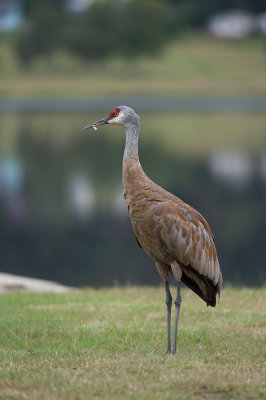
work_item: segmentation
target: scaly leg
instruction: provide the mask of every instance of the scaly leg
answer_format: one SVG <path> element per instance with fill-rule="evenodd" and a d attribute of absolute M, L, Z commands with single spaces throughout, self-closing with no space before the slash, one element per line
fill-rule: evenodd
<path fill-rule="evenodd" d="M 168 338 L 167 353 L 171 353 L 171 315 L 172 299 L 171 292 L 170 292 L 168 280 L 166 281 L 165 282 L 166 299 L 167 311 L 167 328 Z"/>
<path fill-rule="evenodd" d="M 174 338 L 174 343 L 173 350 L 172 354 L 176 354 L 177 341 L 178 325 L 179 316 L 181 303 L 181 299 L 180 282 L 179 280 L 177 283 L 177 296 L 174 302 L 176 307 L 175 325 Z"/>

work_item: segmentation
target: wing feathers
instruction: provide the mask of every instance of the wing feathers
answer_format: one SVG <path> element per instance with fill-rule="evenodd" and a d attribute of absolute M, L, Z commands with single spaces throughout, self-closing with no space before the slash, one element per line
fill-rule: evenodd
<path fill-rule="evenodd" d="M 165 247 L 169 253 L 169 255 L 185 266 L 190 266 L 198 273 L 208 278 L 216 286 L 220 276 L 220 271 L 213 235 L 206 221 L 198 212 L 188 205 L 182 207 L 178 206 L 174 207 L 172 201 L 170 206 L 166 202 L 160 204 L 160 212 L 156 214 L 159 216 L 158 227 L 160 235 Z"/>

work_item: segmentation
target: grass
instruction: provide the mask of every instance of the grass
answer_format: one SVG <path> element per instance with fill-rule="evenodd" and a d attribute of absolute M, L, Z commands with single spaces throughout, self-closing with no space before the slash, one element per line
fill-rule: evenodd
<path fill-rule="evenodd" d="M 177 357 L 166 355 L 166 314 L 163 288 L 130 287 L 94 290 L 88 289 L 58 294 L 8 293 L 0 297 L 0 338 L 1 348 L 0 379 L 0 399 L 50 399 L 156 399 L 265 399 L 265 366 L 264 362 L 266 289 L 225 289 L 221 303 L 216 309 L 208 308 L 189 291 L 183 290 L 183 301 L 181 310 Z"/>
<path fill-rule="evenodd" d="M 104 62 L 91 62 L 83 66 L 80 61 L 65 54 L 57 54 L 48 60 L 44 58 L 36 60 L 30 67 L 22 70 L 19 66 L 16 56 L 4 42 L 0 46 L 0 75 L 1 79 L 0 94 L 14 96 L 41 95 L 59 95 L 78 96 L 87 95 L 144 94 L 223 95 L 266 95 L 266 54 L 264 41 L 260 38 L 253 38 L 240 41 L 225 41 L 198 34 L 199 35 L 189 35 L 171 43 L 162 50 L 160 54 L 155 57 L 143 56 L 135 60 L 127 60 L 115 58 Z"/>

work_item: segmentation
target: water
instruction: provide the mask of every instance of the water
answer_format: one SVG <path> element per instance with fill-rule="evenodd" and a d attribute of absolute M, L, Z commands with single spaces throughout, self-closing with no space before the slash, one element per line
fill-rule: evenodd
<path fill-rule="evenodd" d="M 152 262 L 138 246 L 131 230 L 122 195 L 121 172 L 124 138 L 122 129 L 115 127 L 103 127 L 96 132 L 85 133 L 82 128 L 88 123 L 98 119 L 106 114 L 74 112 L 36 113 L 9 113 L 1 115 L 0 160 L 0 215 L 1 221 L 0 240 L 0 270 L 17 274 L 49 279 L 76 286 L 98 286 L 129 283 L 157 284 L 160 280 Z M 143 112 L 142 117 L 143 132 L 140 142 L 140 155 L 145 172 L 159 184 L 196 208 L 207 218 L 215 235 L 218 253 L 225 281 L 240 284 L 259 285 L 265 282 L 264 270 L 266 226 L 265 200 L 266 186 L 265 116 L 261 114 L 219 114 L 205 113 Z"/>

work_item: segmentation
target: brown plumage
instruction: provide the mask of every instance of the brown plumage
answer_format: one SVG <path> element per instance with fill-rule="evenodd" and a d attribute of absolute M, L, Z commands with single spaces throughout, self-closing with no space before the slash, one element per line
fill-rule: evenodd
<path fill-rule="evenodd" d="M 104 124 L 115 124 L 124 126 L 126 130 L 126 143 L 123 161 L 123 184 L 124 194 L 132 227 L 138 243 L 143 249 L 154 261 L 161 277 L 165 281 L 168 328 L 168 352 L 171 352 L 171 309 L 172 299 L 168 283 L 168 273 L 172 272 L 177 282 L 177 297 L 175 301 L 176 309 L 175 332 L 173 352 L 176 353 L 176 341 L 179 313 L 181 301 L 180 286 L 180 280 L 209 305 L 214 307 L 216 303 L 216 294 L 220 296 L 222 285 L 222 277 L 216 252 L 213 234 L 207 222 L 200 213 L 177 197 L 163 189 L 146 176 L 139 161 L 138 154 L 139 116 L 130 108 L 125 106 L 119 106 L 107 117 L 85 127 L 89 128 Z"/>
<path fill-rule="evenodd" d="M 213 235 L 206 220 L 193 208 L 175 196 L 161 188 L 148 178 L 137 161 L 131 161 L 125 160 L 123 167 L 123 180 L 124 194 L 133 230 L 139 244 L 154 261 L 162 279 L 166 281 L 168 277 L 168 271 L 172 272 L 176 280 L 181 280 L 209 305 L 216 306 L 216 293 L 220 295 L 221 287 L 221 275 L 215 247 Z"/>

